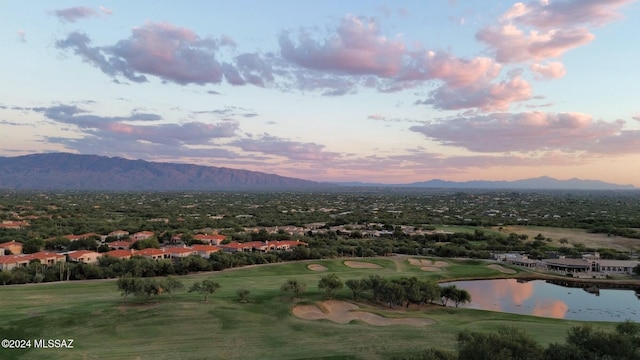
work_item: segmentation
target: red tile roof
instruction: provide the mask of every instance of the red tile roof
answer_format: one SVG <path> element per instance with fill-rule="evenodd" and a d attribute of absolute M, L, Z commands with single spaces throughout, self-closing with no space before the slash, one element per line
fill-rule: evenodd
<path fill-rule="evenodd" d="M 72 259 L 76 260 L 80 258 L 85 255 L 90 254 L 96 254 L 99 256 L 101 256 L 101 254 L 93 251 L 87 250 L 78 250 L 68 254 L 69 258 Z"/>
<path fill-rule="evenodd" d="M 213 252 L 220 251 L 220 248 L 215 246 L 198 244 L 195 244 L 191 246 L 192 249 L 199 252 Z"/>
<path fill-rule="evenodd" d="M 130 250 L 114 250 L 110 251 L 103 254 L 105 255 L 117 258 L 128 258 L 135 254 Z"/>

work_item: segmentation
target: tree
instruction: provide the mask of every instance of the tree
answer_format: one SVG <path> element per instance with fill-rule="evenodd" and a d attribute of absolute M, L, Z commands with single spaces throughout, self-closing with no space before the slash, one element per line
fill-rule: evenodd
<path fill-rule="evenodd" d="M 373 300 L 377 300 L 378 298 L 378 290 L 379 286 L 385 282 L 385 279 L 378 275 L 370 275 L 369 277 L 364 280 L 367 287 L 368 288 L 372 290 L 373 296 Z"/>
<path fill-rule="evenodd" d="M 2 282 L 2 285 L 7 285 L 7 283 L 11 282 L 11 281 L 13 278 L 13 274 L 9 271 L 0 271 L 0 282 Z"/>
<path fill-rule="evenodd" d="M 299 281 L 295 279 L 289 279 L 281 286 L 281 290 L 284 292 L 292 293 L 294 298 L 298 298 L 301 293 L 305 291 L 306 288 L 305 284 L 304 284 Z"/>
<path fill-rule="evenodd" d="M 41 251 L 45 245 L 45 241 L 41 239 L 32 239 L 34 238 L 26 240 L 23 244 L 23 253 L 27 254 L 31 253 L 35 253 Z"/>
<path fill-rule="evenodd" d="M 344 285 L 340 278 L 335 274 L 330 274 L 321 278 L 318 284 L 318 288 L 323 289 L 326 293 L 329 298 L 333 298 L 334 295 L 337 290 L 341 289 Z"/>
<path fill-rule="evenodd" d="M 399 283 L 395 282 L 388 281 L 379 286 L 379 299 L 383 301 L 388 304 L 390 308 L 396 305 L 402 304 L 406 298 L 406 294 L 404 288 Z"/>
<path fill-rule="evenodd" d="M 250 293 L 251 292 L 247 289 L 237 289 L 237 291 L 236 292 L 239 298 L 240 303 L 244 303 L 248 302 L 248 297 Z"/>
<path fill-rule="evenodd" d="M 204 302 L 208 302 L 208 296 L 214 293 L 221 286 L 216 282 L 210 279 L 208 279 L 200 282 L 196 282 L 190 287 L 189 292 L 198 292 L 204 296 Z"/>
<path fill-rule="evenodd" d="M 167 276 L 160 284 L 163 290 L 168 294 L 171 299 L 171 294 L 181 290 L 185 287 L 184 286 L 183 282 L 176 278 L 172 276 Z"/>
<path fill-rule="evenodd" d="M 458 307 L 460 303 L 467 303 L 471 302 L 471 297 L 470 293 L 463 289 L 459 289 L 457 287 L 453 293 L 453 298 L 451 299 L 455 302 L 455 307 Z"/>
<path fill-rule="evenodd" d="M 345 281 L 345 285 L 353 292 L 353 299 L 356 300 L 358 299 L 367 286 L 365 281 L 360 279 L 349 279 Z"/>
<path fill-rule="evenodd" d="M 527 360 L 543 360 L 544 348 L 523 331 L 519 329 L 510 327 L 500 327 L 496 333 L 492 333 L 474 332 L 466 330 L 458 334 L 457 338 L 458 344 L 458 358 L 468 360 L 510 360 L 514 359 Z"/>
<path fill-rule="evenodd" d="M 430 303 L 434 301 L 440 297 L 440 293 L 441 289 L 439 285 L 435 281 L 429 280 L 424 280 L 420 282 L 421 299 L 423 303 Z"/>
<path fill-rule="evenodd" d="M 125 299 L 125 304 L 127 301 L 127 297 L 131 294 L 135 294 L 138 290 L 139 284 L 136 280 L 136 278 L 134 278 L 129 274 L 120 277 L 117 282 L 117 286 L 120 291 L 121 289 L 121 294 Z"/>

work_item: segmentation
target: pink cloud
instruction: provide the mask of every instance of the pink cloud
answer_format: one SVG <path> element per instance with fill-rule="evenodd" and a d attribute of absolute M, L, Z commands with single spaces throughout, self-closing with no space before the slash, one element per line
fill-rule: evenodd
<path fill-rule="evenodd" d="M 461 117 L 412 127 L 411 130 L 421 133 L 428 137 L 447 145 L 462 147 L 475 152 L 509 152 L 513 151 L 524 152 L 558 150 L 565 152 L 572 152 L 583 151 L 594 153 L 602 153 L 627 152 L 637 144 L 638 140 L 633 139 L 631 132 L 622 130 L 623 122 L 610 123 L 602 121 L 594 121 L 588 114 L 574 113 L 557 113 L 527 112 L 518 114 L 496 113 L 472 117 Z M 602 145 L 618 141 L 618 145 L 612 149 Z"/>
<path fill-rule="evenodd" d="M 240 139 L 229 144 L 238 147 L 245 151 L 258 152 L 269 155 L 275 155 L 287 158 L 292 160 L 315 161 L 330 161 L 339 157 L 339 153 L 324 151 L 324 145 L 313 143 L 304 143 L 283 139 L 276 137 L 266 135 L 256 139 L 250 138 Z"/>
<path fill-rule="evenodd" d="M 141 27 L 134 28 L 130 37 L 119 41 L 114 45 L 103 47 L 90 47 L 91 41 L 87 35 L 77 32 L 70 33 L 67 38 L 56 42 L 56 47 L 65 50 L 71 49 L 85 61 L 97 67 L 106 74 L 114 77 L 121 75 L 134 82 L 144 82 L 148 81 L 144 74 L 154 75 L 166 81 L 183 85 L 190 84 L 216 84 L 226 79 L 231 85 L 244 85 L 248 83 L 260 86 L 273 80 L 271 66 L 257 54 L 241 54 L 228 62 L 219 61 L 216 57 L 220 54 L 219 47 L 229 45 L 229 39 L 218 40 L 210 37 L 202 38 L 189 29 L 166 23 L 156 23 L 150 22 Z"/>
<path fill-rule="evenodd" d="M 98 16 L 98 13 L 93 9 L 86 7 L 70 7 L 72 8 L 67 8 L 59 10 L 55 10 L 52 12 L 60 21 L 73 23 L 80 19 L 94 17 Z"/>
<path fill-rule="evenodd" d="M 332 71 L 337 73 L 360 74 L 371 74 L 382 77 L 390 77 L 397 74 L 402 64 L 402 58 L 406 47 L 402 42 L 389 39 L 380 35 L 377 25 L 373 20 L 365 20 L 349 15 L 342 20 L 335 34 L 322 41 L 318 41 L 311 38 L 308 33 L 301 33 L 295 44 L 290 38 L 288 33 L 280 36 L 280 44 L 282 55 L 287 60 L 307 68 L 325 71 Z"/>
<path fill-rule="evenodd" d="M 348 15 L 342 21 L 334 33 L 320 40 L 314 38 L 307 32 L 300 32 L 295 43 L 288 32 L 280 36 L 281 53 L 284 58 L 301 68 L 312 72 L 296 72 L 295 83 L 299 89 L 328 89 L 324 95 L 342 95 L 355 91 L 357 86 L 374 87 L 383 92 L 395 92 L 422 85 L 429 81 L 442 81 L 423 103 L 431 105 L 438 109 L 456 110 L 478 108 L 482 111 L 507 110 L 511 103 L 528 100 L 531 96 L 531 88 L 528 82 L 517 76 L 511 75 L 509 79 L 499 82 L 494 82 L 501 72 L 501 66 L 489 57 L 459 58 L 447 52 L 409 49 L 401 40 L 391 40 L 380 34 L 377 24 L 372 20 L 364 20 Z"/>
<path fill-rule="evenodd" d="M 541 60 L 552 57 L 557 57 L 569 50 L 586 44 L 592 41 L 596 37 L 585 28 L 552 30 L 540 32 L 532 30 L 527 33 L 514 25 L 509 24 L 496 27 L 487 27 L 480 30 L 476 35 L 477 39 L 489 45 L 495 54 L 496 60 L 503 63 L 520 62 L 531 60 Z"/>
<path fill-rule="evenodd" d="M 554 79 L 564 77 L 566 74 L 566 70 L 563 64 L 559 62 L 549 62 L 545 64 L 534 63 L 530 65 L 530 70 L 535 73 L 536 79 Z"/>
<path fill-rule="evenodd" d="M 476 108 L 484 112 L 493 111 L 501 111 L 508 110 L 509 106 L 514 102 L 520 102 L 530 99 L 532 91 L 530 85 L 527 81 L 516 75 L 511 79 L 502 81 L 498 83 L 482 83 L 460 88 L 453 87 L 446 84 L 429 93 L 431 97 L 419 103 L 433 105 L 436 109 L 451 110 L 459 110 Z"/>
<path fill-rule="evenodd" d="M 558 57 L 567 51 L 590 42 L 596 37 L 588 31 L 587 26 L 600 26 L 617 19 L 621 17 L 617 10 L 623 5 L 634 0 L 577 0 L 555 1 L 548 0 L 525 3 L 520 2 L 515 4 L 502 15 L 498 26 L 488 26 L 478 31 L 476 38 L 489 46 L 495 54 L 496 59 L 503 63 L 537 60 Z"/>
<path fill-rule="evenodd" d="M 522 3 L 516 3 L 504 16 L 510 20 L 543 29 L 549 29 L 574 26 L 582 24 L 595 25 L 603 25 L 609 22 L 619 19 L 621 16 L 617 10 L 622 6 L 633 2 L 635 0 L 575 0 L 555 1 L 540 1 L 530 2 L 526 4 Z"/>
<path fill-rule="evenodd" d="M 103 6 L 99 6 L 99 10 L 106 15 L 112 15 L 113 13 L 113 11 L 112 10 L 107 8 Z"/>
<path fill-rule="evenodd" d="M 640 114 L 636 114 L 638 115 L 633 115 L 632 118 L 633 119 L 637 121 L 640 121 Z"/>

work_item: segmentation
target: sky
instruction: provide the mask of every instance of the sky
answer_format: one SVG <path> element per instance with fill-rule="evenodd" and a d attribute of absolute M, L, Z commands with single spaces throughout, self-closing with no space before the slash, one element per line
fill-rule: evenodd
<path fill-rule="evenodd" d="M 0 2 L 0 43 L 4 46 L 0 62 L 0 157 L 49 152 L 64 152 L 243 169 L 318 181 L 342 182 L 353 181 L 397 184 L 438 179 L 456 181 L 479 180 L 513 180 L 542 176 L 599 180 L 640 187 L 640 38 L 640 3 L 635 0 L 594 0 L 474 1 L 463 0 L 325 1 L 284 0 L 272 1 L 31 1 L 5 0 Z"/>

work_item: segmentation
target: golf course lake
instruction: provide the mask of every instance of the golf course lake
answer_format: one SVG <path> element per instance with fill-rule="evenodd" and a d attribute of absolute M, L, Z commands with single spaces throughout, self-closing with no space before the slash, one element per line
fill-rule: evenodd
<path fill-rule="evenodd" d="M 459 281 L 439 284 L 444 286 L 453 285 L 470 293 L 472 301 L 466 304 L 460 304 L 460 307 L 544 317 L 586 321 L 603 321 L 620 322 L 628 320 L 640 323 L 640 300 L 633 290 L 600 290 L 598 295 L 590 293 L 580 288 L 572 288 L 551 284 L 541 280 L 519 282 L 515 279 Z"/>

